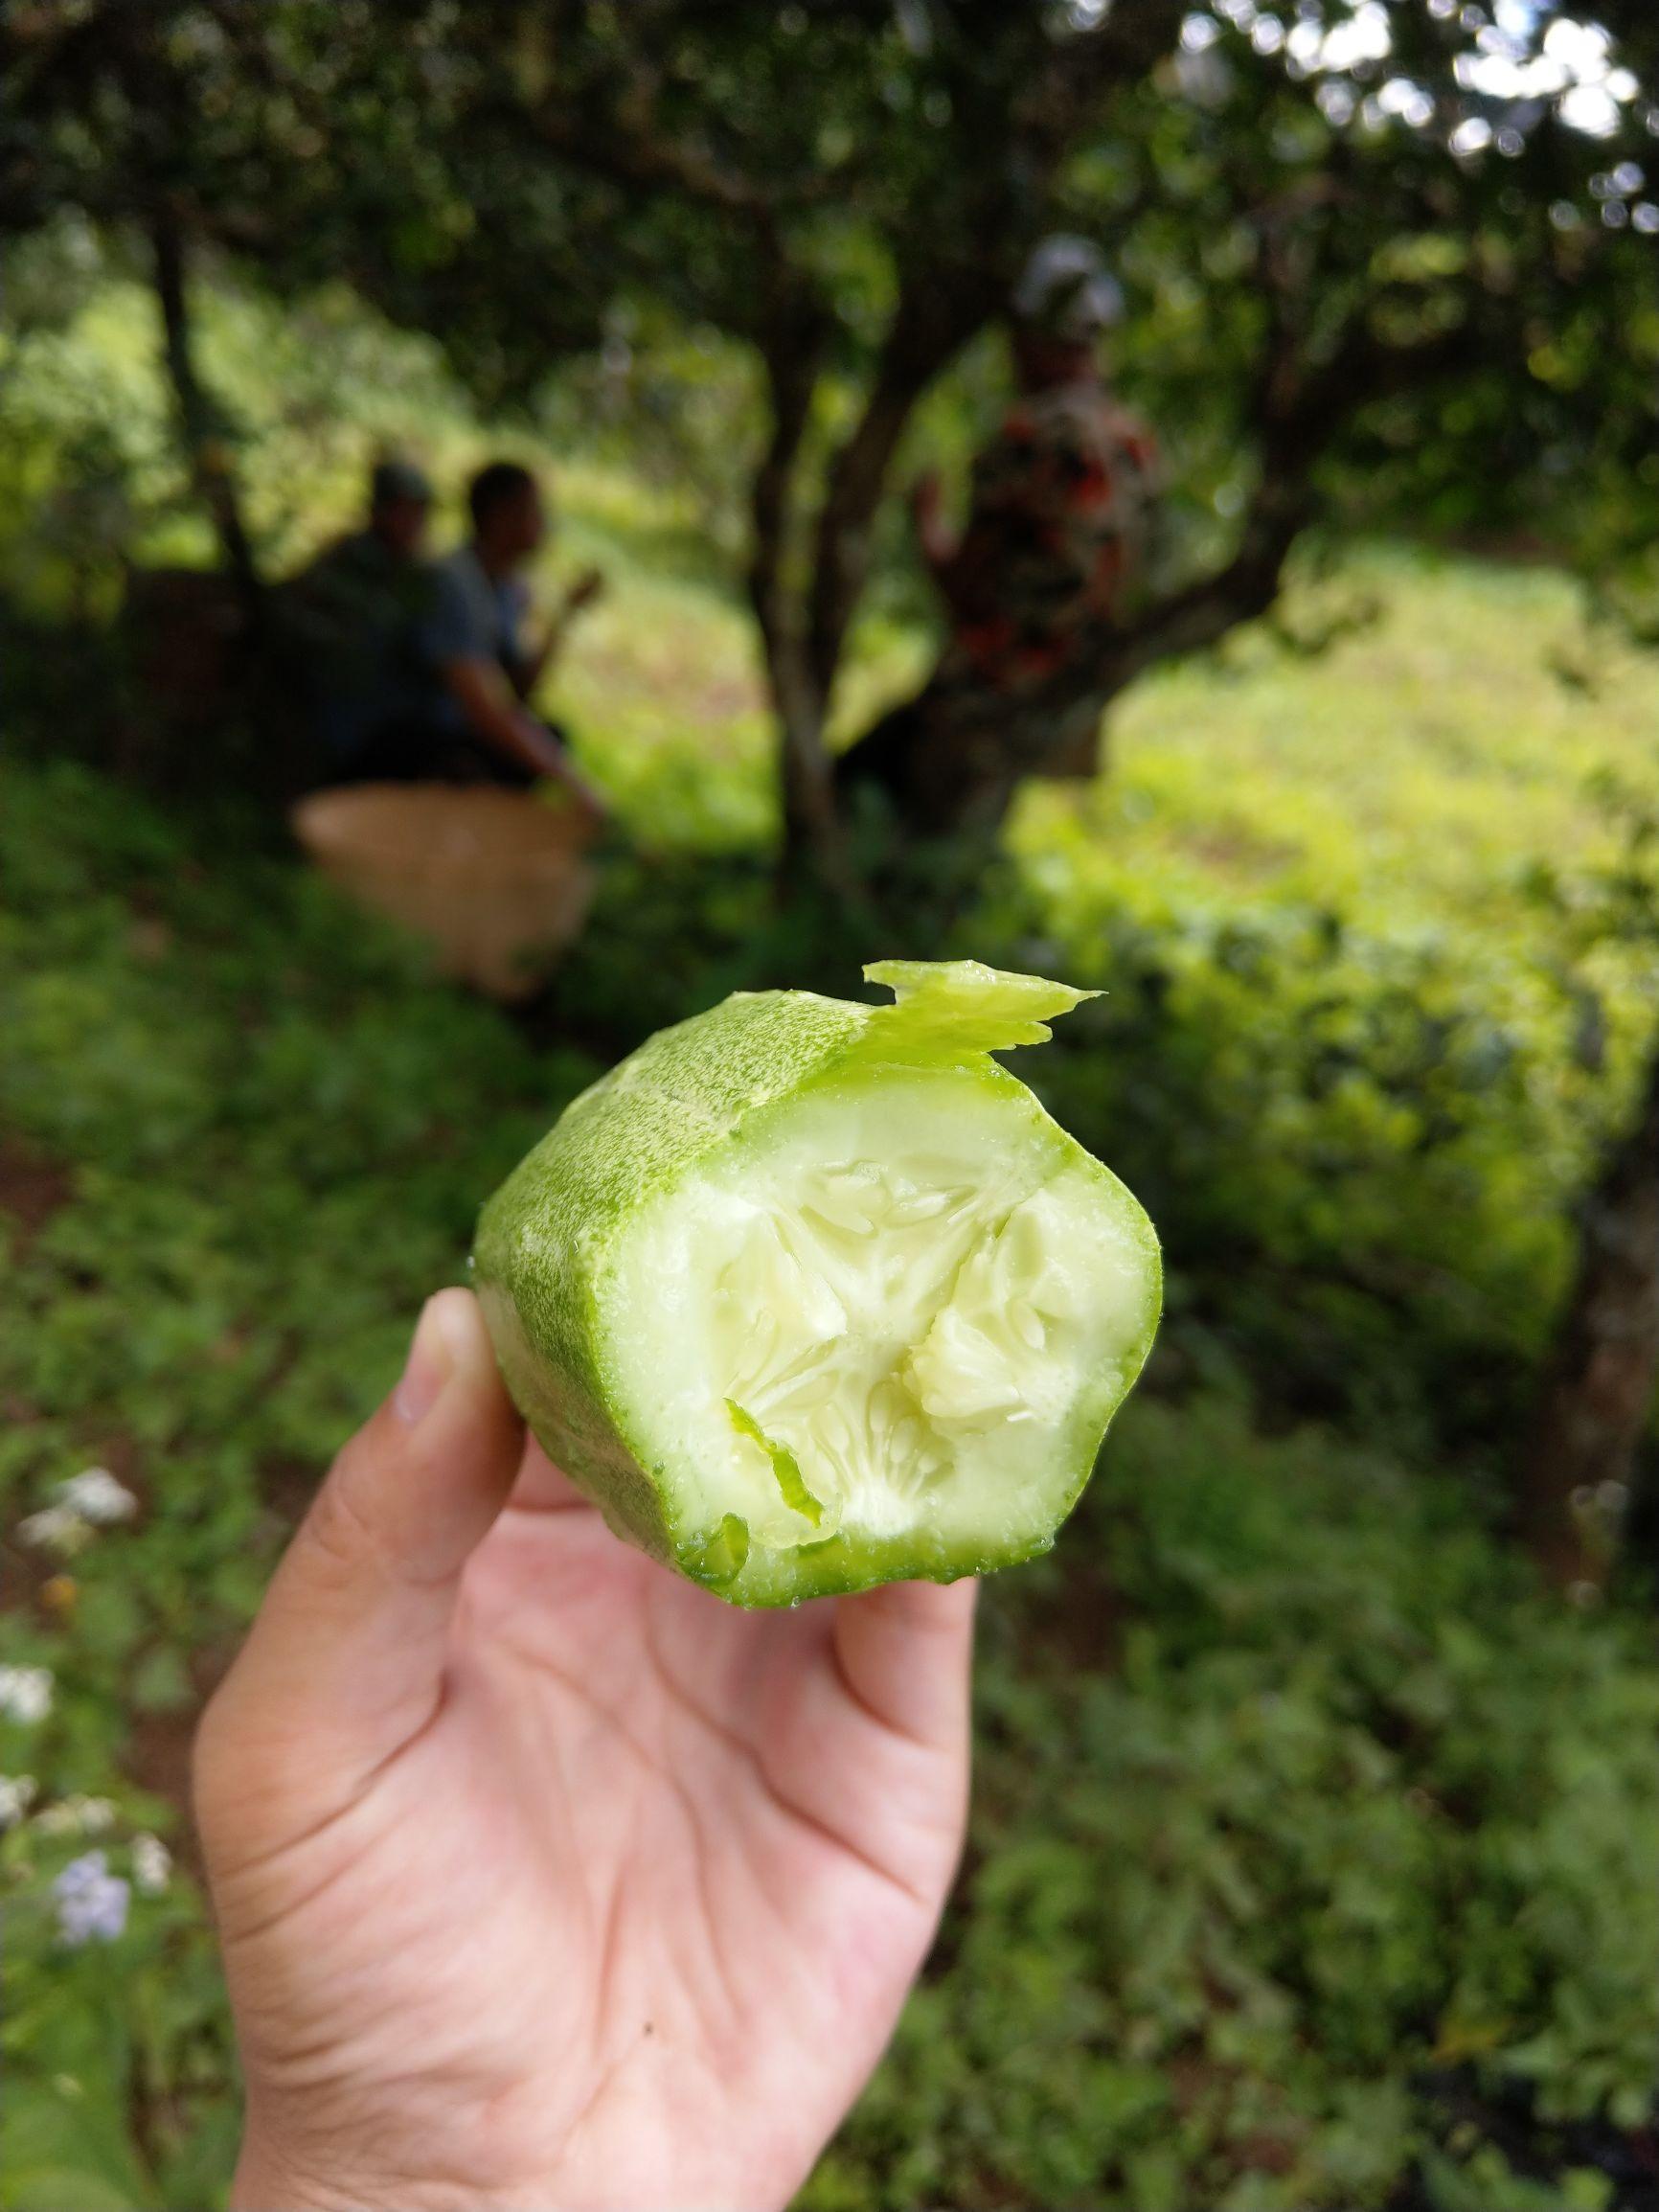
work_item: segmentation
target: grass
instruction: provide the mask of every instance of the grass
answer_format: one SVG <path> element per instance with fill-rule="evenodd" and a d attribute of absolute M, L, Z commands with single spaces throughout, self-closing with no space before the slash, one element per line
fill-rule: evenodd
<path fill-rule="evenodd" d="M 1586 631 L 1576 588 L 1556 571 L 1375 553 L 1348 572 L 1345 587 L 1376 597 L 1377 619 L 1318 659 L 1298 659 L 1261 636 L 1239 642 L 1216 666 L 1172 670 L 1128 699 L 1113 731 L 1118 773 L 1081 803 L 1085 817 L 1134 866 L 1157 872 L 1181 893 L 1236 900 L 1267 897 L 1329 903 L 1369 927 L 1446 926 L 1470 934 L 1530 925 L 1524 878 L 1537 857 L 1571 863 L 1606 849 L 1610 828 L 1594 787 L 1606 769 L 1651 781 L 1659 709 L 1659 673 L 1650 659 Z M 1041 796 L 1028 805 L 1021 827 L 1021 850 L 1039 855 L 1056 811 L 1079 804 Z"/>

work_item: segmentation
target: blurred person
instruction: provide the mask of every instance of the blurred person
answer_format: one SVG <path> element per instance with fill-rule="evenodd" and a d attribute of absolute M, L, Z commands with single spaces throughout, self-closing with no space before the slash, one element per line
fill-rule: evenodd
<path fill-rule="evenodd" d="M 537 640 L 528 634 L 530 596 L 521 572 L 546 540 L 548 523 L 538 485 L 531 470 L 511 461 L 494 461 L 478 471 L 467 488 L 471 538 L 434 564 L 413 648 L 426 689 L 418 711 L 383 731 L 358 762 L 357 780 L 487 782 L 523 788 L 547 776 L 565 786 L 590 818 L 602 819 L 603 804 L 574 764 L 560 735 L 531 712 L 526 702 L 563 645 L 570 624 L 602 590 L 602 579 L 591 569 L 580 577 Z"/>
<path fill-rule="evenodd" d="M 384 732 L 419 710 L 422 687 L 413 644 L 430 591 L 430 571 L 422 557 L 433 499 L 432 487 L 422 470 L 408 459 L 390 457 L 377 461 L 371 473 L 366 523 L 334 541 L 283 589 L 284 632 L 301 682 L 313 699 L 328 774 L 349 773 Z"/>
<path fill-rule="evenodd" d="M 339 1456 L 273 1581 L 248 1640 L 203 1720 L 194 1765 L 198 1817 L 245 2082 L 244 2139 L 230 2200 L 234 2212 L 530 2211 L 779 2212 L 794 2196 L 878 2059 L 932 1938 L 960 1851 L 966 1811 L 973 1583 L 898 1585 L 778 1612 L 741 1611 L 626 1546 L 523 1432 L 472 1295 L 449 1288 L 427 1303 L 398 1388 Z"/>
<path fill-rule="evenodd" d="M 1103 368 L 1103 339 L 1124 319 L 1123 292 L 1091 241 L 1063 234 L 1043 239 L 1032 253 L 1011 296 L 1010 336 L 1017 396 L 995 435 L 974 461 L 968 516 L 959 537 L 944 523 L 939 475 L 925 472 L 912 489 L 912 508 L 921 552 L 946 608 L 947 637 L 928 684 L 861 740 L 845 759 L 849 781 L 869 777 L 887 784 L 901 806 L 929 797 L 916 777 L 948 784 L 985 731 L 998 738 L 1024 716 L 1034 720 L 1034 742 L 1027 747 L 1034 772 L 1068 776 L 1093 772 L 1100 710 L 1086 696 L 1051 712 L 1068 678 L 1084 673 L 1102 629 L 1120 621 L 1145 585 L 1159 494 L 1158 454 L 1151 431 L 1112 393 Z"/>
<path fill-rule="evenodd" d="M 1148 428 L 1114 397 L 1103 376 L 1102 337 L 1123 321 L 1123 293 L 1089 240 L 1062 236 L 1047 239 L 1034 251 L 1011 296 L 1011 341 L 1018 398 L 974 465 L 970 511 L 962 536 L 954 540 L 942 520 L 939 476 L 929 471 L 914 487 L 913 506 L 923 557 L 947 606 L 950 628 L 941 673 L 1000 692 L 1015 692 L 1052 676 L 1082 645 L 1090 623 L 1112 621 L 1143 579 L 1156 492 L 1156 447 Z"/>

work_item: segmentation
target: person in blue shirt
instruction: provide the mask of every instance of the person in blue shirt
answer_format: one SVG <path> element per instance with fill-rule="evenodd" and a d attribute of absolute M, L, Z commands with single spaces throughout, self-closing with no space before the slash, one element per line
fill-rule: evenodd
<path fill-rule="evenodd" d="M 531 635 L 530 598 L 522 571 L 546 538 L 548 523 L 540 490 L 532 471 L 516 463 L 497 460 L 481 468 L 468 487 L 471 537 L 425 571 L 421 608 L 408 641 L 420 696 L 375 733 L 352 765 L 351 781 L 481 782 L 525 788 L 546 777 L 559 782 L 596 822 L 606 810 L 555 731 L 531 711 L 527 699 L 563 644 L 571 623 L 603 587 L 597 571 L 580 576 L 538 638 Z"/>
<path fill-rule="evenodd" d="M 418 590 L 373 706 L 377 710 L 337 779 L 346 783 L 493 783 L 525 790 L 548 776 L 564 787 L 593 823 L 603 821 L 607 810 L 561 741 L 526 703 L 580 614 L 604 587 L 595 570 L 580 576 L 538 638 L 531 634 L 531 602 L 522 571 L 546 537 L 546 512 L 535 477 L 514 460 L 492 460 L 466 488 L 472 537 L 418 572 Z"/>

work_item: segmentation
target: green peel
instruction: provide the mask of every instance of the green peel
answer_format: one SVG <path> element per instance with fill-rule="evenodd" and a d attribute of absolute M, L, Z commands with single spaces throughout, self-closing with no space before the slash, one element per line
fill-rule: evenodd
<path fill-rule="evenodd" d="M 875 1011 L 871 1024 L 873 1037 L 896 1036 L 912 1049 L 927 1038 L 963 1051 L 992 1052 L 1051 1041 L 1049 1019 L 1069 1013 L 1085 1000 L 1102 994 L 1017 972 L 998 970 L 976 962 L 931 963 L 893 959 L 870 964 L 863 970 L 866 980 L 894 989 L 896 1005 Z"/>
<path fill-rule="evenodd" d="M 807 1486 L 794 1454 L 785 1447 L 771 1439 L 747 1411 L 734 1401 L 727 1398 L 725 1404 L 734 1428 L 759 1446 L 767 1456 L 784 1503 L 818 1528 L 824 1519 L 824 1507 Z"/>
<path fill-rule="evenodd" d="M 1091 993 L 971 963 L 886 962 L 865 972 L 894 990 L 896 1004 L 875 1009 L 800 992 L 743 993 L 651 1039 L 578 1100 L 483 1209 L 474 1254 L 479 1292 L 510 1389 L 545 1447 L 624 1538 L 735 1603 L 772 1606 L 903 1578 L 955 1579 L 1046 1551 L 1086 1480 L 1106 1425 L 1149 1350 L 1159 1306 L 1159 1258 L 1152 1227 L 1129 1192 L 1054 1123 L 992 1053 L 1046 1040 L 1050 1023 Z"/>

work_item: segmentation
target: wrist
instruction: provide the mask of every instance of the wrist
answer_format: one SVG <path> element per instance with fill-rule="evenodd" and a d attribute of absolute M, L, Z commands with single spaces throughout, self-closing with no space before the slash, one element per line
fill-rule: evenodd
<path fill-rule="evenodd" d="M 307 2176 L 250 2137 L 244 2139 L 234 2175 L 228 2199 L 228 2212 L 368 2212 L 372 2199 L 331 2189 L 328 2185 Z"/>
<path fill-rule="evenodd" d="M 297 2161 L 251 2133 L 244 2139 L 228 2197 L 228 2212 L 523 2212 L 527 2198 L 500 2199 L 461 2183 L 430 2180 L 416 2183 L 390 2174 L 357 2178 L 343 2170 L 325 2171 L 322 2165 Z"/>

